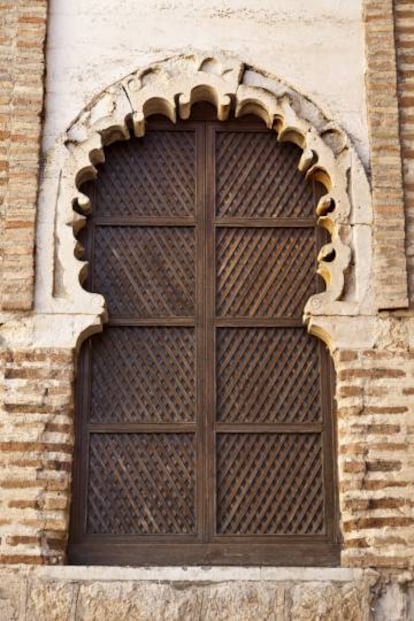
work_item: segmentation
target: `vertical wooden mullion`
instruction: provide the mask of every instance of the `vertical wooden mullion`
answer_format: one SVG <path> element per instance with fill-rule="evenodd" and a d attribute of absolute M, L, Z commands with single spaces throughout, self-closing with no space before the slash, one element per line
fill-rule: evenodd
<path fill-rule="evenodd" d="M 79 541 L 86 535 L 87 529 L 87 503 L 88 481 L 89 459 L 89 439 L 88 422 L 90 407 L 91 380 L 90 376 L 91 366 L 91 343 L 90 339 L 84 346 L 81 353 L 81 358 L 77 366 L 78 372 L 78 376 L 76 379 L 76 411 L 78 415 L 75 418 L 75 442 L 73 470 L 74 489 L 75 491 L 71 508 L 71 536 L 75 541 Z"/>
<path fill-rule="evenodd" d="M 81 498 L 80 498 L 82 522 L 80 531 L 82 536 L 87 533 L 88 507 L 89 469 L 90 453 L 90 437 L 91 433 L 88 430 L 88 424 L 91 413 L 92 371 L 92 342 L 89 338 L 84 358 L 83 373 L 83 377 L 81 381 L 85 382 L 87 388 L 84 392 L 82 405 L 83 411 L 83 415 L 81 419 L 80 442 L 84 447 L 83 451 L 84 457 L 84 463 L 81 475 Z"/>
<path fill-rule="evenodd" d="M 332 372 L 332 363 L 325 350 L 325 344 L 319 342 L 320 354 L 320 383 L 322 399 L 322 410 L 323 430 L 321 434 L 323 470 L 325 512 L 326 534 L 330 540 L 336 541 L 337 533 L 335 527 L 336 523 L 335 521 L 337 502 L 336 486 L 333 484 L 336 479 L 335 474 L 335 466 L 333 458 L 335 448 L 334 427 L 333 414 L 334 408 L 332 386 L 333 381 Z"/>
<path fill-rule="evenodd" d="M 206 413 L 207 435 L 206 441 L 207 459 L 206 465 L 207 469 L 207 541 L 212 541 L 215 533 L 216 511 L 216 440 L 215 435 L 216 403 L 216 374 L 215 370 L 216 344 L 215 314 L 216 306 L 215 295 L 216 283 L 215 248 L 216 240 L 214 223 L 215 219 L 215 202 L 216 198 L 215 181 L 215 123 L 206 123 L 206 164 L 205 168 L 206 180 L 206 259 L 207 273 L 205 293 L 206 331 L 206 364 L 207 364 L 205 381 L 206 397 Z"/>
<path fill-rule="evenodd" d="M 336 393 L 336 380 L 334 362 L 330 355 L 329 351 L 325 351 L 325 355 L 329 372 L 326 386 L 328 398 L 327 408 L 324 413 L 327 421 L 327 428 L 330 435 L 330 441 L 326 451 L 329 468 L 327 479 L 327 484 L 330 491 L 332 503 L 329 517 L 331 525 L 327 532 L 332 534 L 331 540 L 336 543 L 340 543 L 340 535 L 338 519 L 339 511 L 339 497 L 337 465 L 337 461 L 335 457 L 338 449 L 337 444 L 337 423 L 335 395 Z"/>
<path fill-rule="evenodd" d="M 205 254 L 206 220 L 205 198 L 206 192 L 205 163 L 205 130 L 203 125 L 199 124 L 196 130 L 196 214 L 196 289 L 195 312 L 196 348 L 196 385 L 197 389 L 196 424 L 197 428 L 196 435 L 197 458 L 196 487 L 196 512 L 197 536 L 200 541 L 205 541 L 206 525 L 206 491 L 207 483 L 206 460 L 206 419 L 205 415 L 206 403 L 206 394 L 204 378 L 206 373 L 205 298 L 206 267 Z"/>
<path fill-rule="evenodd" d="M 72 527 L 71 534 L 75 540 L 79 540 L 87 534 L 87 522 L 89 471 L 90 433 L 88 429 L 88 424 L 90 416 L 90 410 L 92 386 L 92 341 L 90 337 L 79 352 L 80 360 L 74 362 L 78 373 L 75 384 L 75 419 L 74 423 L 75 435 L 75 445 L 73 475 L 75 483 L 75 491 L 72 505 L 71 516 Z M 93 292 L 95 222 L 92 214 L 88 223 L 88 233 L 85 240 L 85 254 L 88 261 L 87 284 L 88 288 Z M 96 183 L 91 184 L 92 194 L 91 198 L 92 210 L 96 209 Z"/>
<path fill-rule="evenodd" d="M 336 486 L 333 484 L 336 480 L 334 465 L 335 446 L 333 416 L 334 407 L 333 398 L 333 379 L 332 364 L 329 355 L 326 350 L 326 345 L 320 341 L 319 344 L 319 376 L 321 400 L 321 413 L 323 428 L 320 436 L 321 442 L 323 477 L 324 499 L 324 517 L 326 530 L 326 534 L 330 540 L 336 540 L 335 525 L 335 521 L 337 502 Z M 315 242 L 316 248 L 315 257 L 317 257 L 320 249 L 323 244 L 327 242 L 327 236 L 326 231 L 319 226 L 315 226 Z M 317 198 L 315 188 L 315 182 L 313 182 L 313 192 L 314 204 L 317 205 Z"/>
<path fill-rule="evenodd" d="M 333 442 L 331 421 L 332 417 L 329 415 L 331 394 L 330 396 L 330 364 L 324 350 L 324 343 L 319 343 L 320 369 L 320 386 L 322 398 L 322 412 L 323 429 L 321 433 L 321 439 L 324 493 L 324 509 L 325 517 L 326 533 L 331 540 L 333 535 L 334 511 L 335 505 L 334 496 L 334 492 L 332 484 L 333 479 L 332 464 L 332 442 Z"/>
<path fill-rule="evenodd" d="M 83 410 L 83 415 L 81 418 L 80 441 L 84 446 L 84 463 L 81 484 L 81 510 L 80 512 L 83 517 L 81 529 L 81 534 L 86 535 L 87 531 L 88 509 L 89 466 L 90 456 L 90 433 L 87 428 L 91 413 L 92 383 L 92 357 L 93 353 L 92 349 L 93 341 L 89 338 L 85 355 L 82 381 L 84 381 L 86 388 L 84 394 L 82 406 Z M 96 225 L 92 214 L 90 226 L 90 233 L 87 237 L 86 252 L 89 259 L 87 280 L 88 279 L 89 290 L 94 291 L 95 237 Z M 93 186 L 92 203 L 92 210 L 97 208 L 97 191 L 96 184 L 94 181 Z"/>

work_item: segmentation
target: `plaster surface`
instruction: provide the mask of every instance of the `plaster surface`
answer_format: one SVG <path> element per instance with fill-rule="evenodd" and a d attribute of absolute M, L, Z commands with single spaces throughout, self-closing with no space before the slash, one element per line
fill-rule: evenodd
<path fill-rule="evenodd" d="M 223 50 L 235 55 L 245 62 L 277 76 L 311 98 L 346 130 L 365 164 L 369 158 L 364 96 L 364 55 L 363 28 L 361 20 L 362 0 L 290 0 L 210 0 L 100 0 L 51 0 L 50 5 L 47 60 L 47 93 L 44 147 L 46 151 L 92 98 L 110 84 L 136 69 L 167 57 L 196 49 L 214 52 Z"/>

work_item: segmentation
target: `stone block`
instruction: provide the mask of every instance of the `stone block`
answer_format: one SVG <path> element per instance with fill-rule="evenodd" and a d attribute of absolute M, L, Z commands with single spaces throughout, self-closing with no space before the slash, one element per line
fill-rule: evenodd
<path fill-rule="evenodd" d="M 76 584 L 68 582 L 46 582 L 39 580 L 29 580 L 28 588 L 26 614 L 26 619 L 30 619 L 30 621 L 72 621 L 76 603 L 76 596 L 78 588 Z M 101 616 L 101 621 L 106 618 Z"/>
<path fill-rule="evenodd" d="M 291 591 L 292 604 L 289 617 L 293 621 L 366 621 L 370 620 L 369 611 L 369 593 L 367 589 L 362 588 L 355 584 L 338 585 L 314 583 L 305 585 L 301 584 L 294 586 Z"/>
<path fill-rule="evenodd" d="M 0 584 L 0 617 L 1 621 L 19 621 L 24 618 L 25 602 L 25 586 L 24 573 L 22 577 L 22 572 L 10 571 L 4 571 L 2 574 Z"/>

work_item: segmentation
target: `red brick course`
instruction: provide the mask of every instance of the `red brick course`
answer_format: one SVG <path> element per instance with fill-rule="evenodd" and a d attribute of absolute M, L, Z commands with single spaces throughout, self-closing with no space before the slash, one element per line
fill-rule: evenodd
<path fill-rule="evenodd" d="M 69 350 L 27 350 L 4 353 L 2 359 L 2 390 L 3 400 L 9 407 L 5 408 L 1 418 L 3 426 L 0 448 L 0 489 L 3 499 L 0 509 L 0 563 L 64 563 L 67 536 L 73 445 L 73 352 Z"/>
<path fill-rule="evenodd" d="M 370 133 L 372 192 L 374 217 L 374 245 L 376 293 L 378 307 L 382 309 L 405 308 L 408 304 L 407 263 L 405 251 L 405 225 L 404 202 L 399 125 L 399 112 L 397 94 L 397 82 L 396 59 L 394 36 L 394 13 L 392 0 L 364 0 L 364 13 L 366 44 L 366 61 L 367 65 L 366 78 L 368 121 Z"/>
<path fill-rule="evenodd" d="M 1 288 L 0 310 L 27 310 L 32 307 L 34 270 L 33 260 L 36 208 L 38 189 L 41 131 L 44 91 L 45 51 L 47 12 L 47 0 L 10 0 L 0 3 L 0 71 L 2 78 L 0 101 L 0 125 L 1 133 L 0 156 L 0 224 L 1 256 L 0 278 Z"/>

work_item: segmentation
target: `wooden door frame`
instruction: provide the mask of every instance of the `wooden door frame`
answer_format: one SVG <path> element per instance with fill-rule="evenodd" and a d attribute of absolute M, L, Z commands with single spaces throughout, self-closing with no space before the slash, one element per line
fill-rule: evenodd
<path fill-rule="evenodd" d="M 80 456 L 88 454 L 85 447 L 86 427 L 86 416 L 76 416 L 77 421 L 74 478 L 80 485 L 81 493 L 78 499 L 75 493 L 72 509 L 72 531 L 69 552 L 69 562 L 103 564 L 231 564 L 337 565 L 339 557 L 339 548 L 337 530 L 337 499 L 336 488 L 332 494 L 332 507 L 330 541 L 325 537 L 300 537 L 272 536 L 263 538 L 263 542 L 259 542 L 257 537 L 243 537 L 244 544 L 236 537 L 215 537 L 212 542 L 212 531 L 207 537 L 202 536 L 201 541 L 192 543 L 182 536 L 169 538 L 169 543 L 160 543 L 159 538 L 145 537 L 146 543 L 137 543 L 132 536 L 125 537 L 87 536 L 87 543 L 81 533 L 85 528 L 86 511 L 81 511 L 86 501 L 86 482 L 85 469 L 80 466 Z M 207 399 L 207 416 L 206 425 L 199 436 L 199 448 L 204 454 L 206 445 L 204 438 L 209 426 L 214 426 L 214 366 L 211 361 L 214 356 L 214 342 L 210 339 L 209 344 L 199 341 L 200 355 L 198 364 L 203 365 L 203 359 L 207 359 L 206 367 L 210 370 L 203 399 Z M 208 256 L 197 255 L 197 272 L 201 277 L 202 288 L 208 286 L 210 305 L 205 306 L 205 315 L 202 321 L 210 325 L 210 332 L 215 329 L 210 323 L 214 321 L 214 282 L 205 283 L 206 265 L 214 261 L 214 246 L 212 242 L 206 245 Z M 206 197 L 210 208 L 198 215 L 198 235 L 207 236 L 213 234 L 214 224 L 211 206 L 214 201 L 212 183 L 209 188 L 198 186 L 198 209 Z M 331 465 L 331 472 L 325 475 L 331 483 L 335 481 L 335 442 L 333 415 L 327 417 L 328 426 L 329 448 L 325 448 L 324 462 Z M 269 131 L 264 127 L 258 128 L 258 122 L 247 119 L 242 122 L 229 121 L 224 124 L 209 118 L 209 128 L 242 130 Z M 214 452 L 211 445 L 202 459 L 205 465 L 210 459 L 210 466 L 200 468 L 205 473 L 198 476 L 206 487 L 209 479 L 211 485 L 213 468 L 211 461 Z M 171 128 L 173 132 L 193 128 L 192 120 L 173 127 L 166 121 L 154 121 L 149 124 L 149 129 Z M 80 383 L 89 382 L 89 357 L 84 355 L 78 376 Z M 87 411 L 86 392 L 78 382 L 78 405 L 83 411 Z M 206 180 L 213 172 L 207 167 L 213 163 L 211 159 L 198 162 L 209 172 L 201 178 Z M 210 531 L 214 520 L 214 504 L 208 502 Z M 321 381 L 330 381 L 329 364 L 327 360 Z M 269 226 L 269 219 L 256 219 L 255 226 Z M 332 390 L 325 400 L 325 407 L 329 406 L 328 401 L 332 402 Z M 212 493 L 211 489 L 204 495 L 205 503 Z M 302 326 L 302 321 L 293 321 L 291 325 Z M 204 252 L 202 245 L 197 244 L 199 254 Z M 306 222 L 298 222 L 296 226 L 305 226 Z M 208 515 L 205 505 L 201 514 Z M 181 225 L 187 226 L 191 223 L 182 221 Z M 208 530 L 205 524 L 202 530 L 205 534 Z M 197 110 L 193 120 L 201 113 Z M 264 321 L 265 325 L 270 326 L 271 322 Z M 282 227 L 289 222 L 281 222 Z M 214 269 L 209 272 L 214 277 Z M 201 512 L 200 497 L 198 505 Z M 200 377 L 204 377 L 199 369 Z M 203 400 L 199 407 L 203 408 Z"/>

